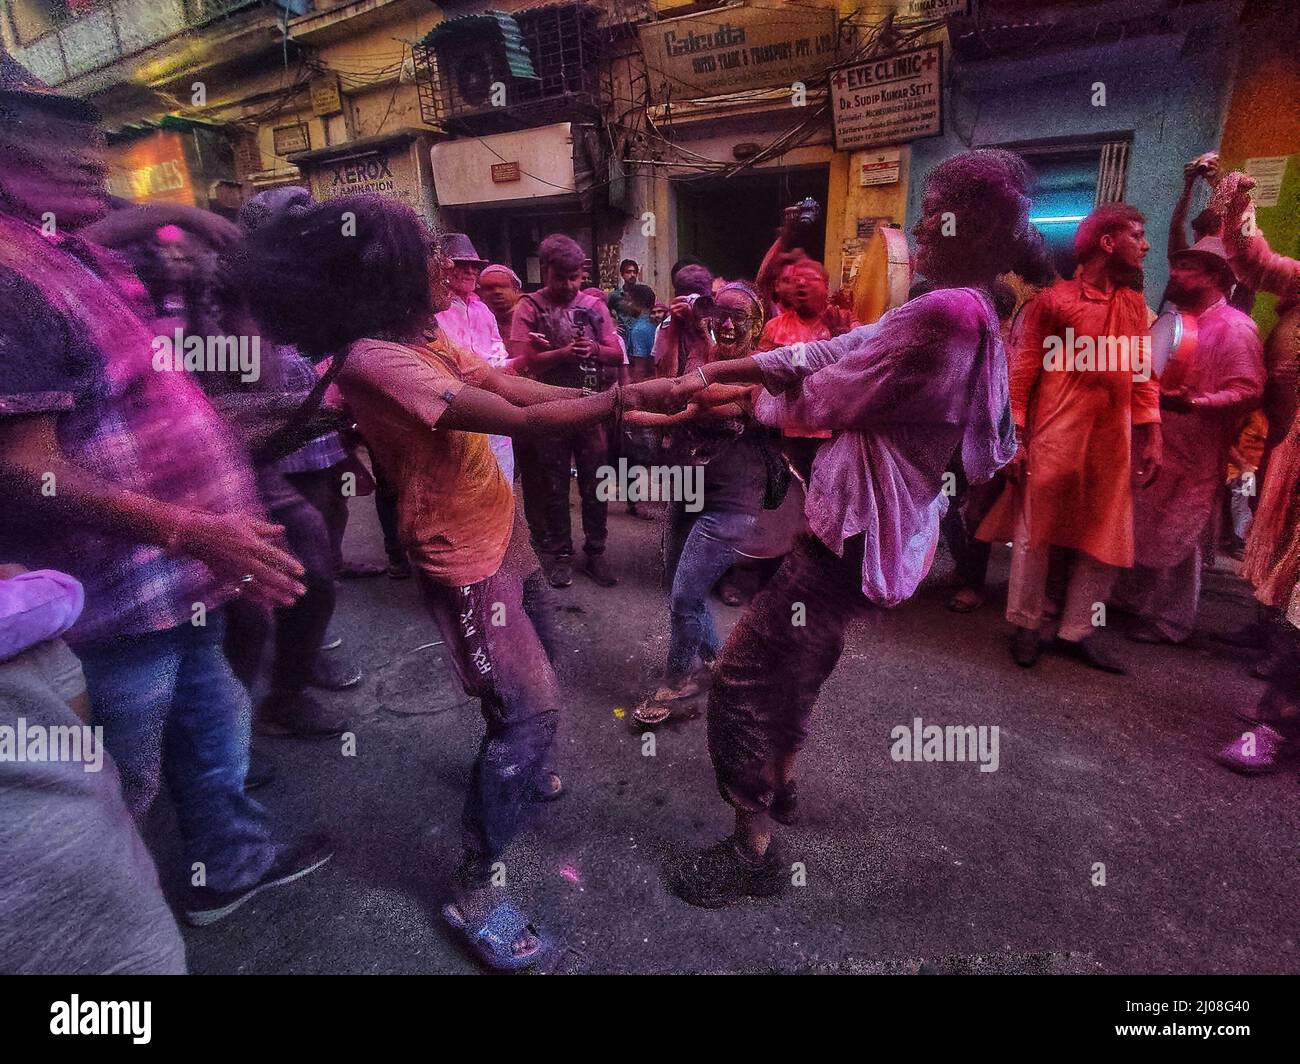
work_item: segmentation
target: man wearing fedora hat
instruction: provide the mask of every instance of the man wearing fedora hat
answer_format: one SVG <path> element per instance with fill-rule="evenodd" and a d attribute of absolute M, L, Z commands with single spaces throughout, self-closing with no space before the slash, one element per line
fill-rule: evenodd
<path fill-rule="evenodd" d="M 1247 415 L 1261 402 L 1265 375 L 1260 338 L 1252 319 L 1226 302 L 1235 282 L 1222 238 L 1208 235 L 1189 248 L 1170 254 L 1169 298 L 1179 310 L 1196 318 L 1196 345 L 1190 353 L 1164 366 L 1160 397 L 1164 450 L 1161 476 L 1135 499 L 1135 566 L 1120 582 L 1119 597 L 1137 610 L 1142 622 L 1130 637 L 1141 643 L 1182 643 L 1192 634 L 1200 591 L 1201 549 L 1205 530 L 1221 501 L 1229 452 Z"/>
<path fill-rule="evenodd" d="M 473 353 L 496 368 L 502 367 L 509 358 L 494 314 L 476 292 L 479 276 L 488 262 L 479 256 L 469 237 L 463 233 L 445 233 L 441 240 L 442 255 L 453 264 L 448 276 L 451 303 L 436 315 L 438 326 L 454 344 Z M 490 444 L 508 482 L 514 479 L 514 461 L 511 438 L 505 436 L 489 436 Z"/>

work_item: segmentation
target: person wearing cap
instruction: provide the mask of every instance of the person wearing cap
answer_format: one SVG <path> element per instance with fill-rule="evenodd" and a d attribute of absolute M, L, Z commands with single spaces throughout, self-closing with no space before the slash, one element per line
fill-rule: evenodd
<path fill-rule="evenodd" d="M 1184 181 L 1182 191 L 1172 213 L 1168 237 L 1168 254 L 1170 259 L 1190 246 L 1186 233 L 1188 214 L 1197 177 L 1204 179 L 1211 189 L 1217 188 L 1220 177 L 1220 160 L 1217 152 L 1207 152 L 1189 161 L 1184 167 Z M 1194 243 L 1208 236 L 1222 237 L 1224 233 L 1224 221 L 1221 211 L 1208 207 L 1191 219 L 1190 226 Z M 1237 280 L 1230 290 L 1228 301 L 1230 305 L 1248 314 L 1252 311 L 1256 293 L 1253 287 Z M 1171 293 L 1167 287 L 1160 301 L 1160 308 L 1172 301 Z"/>
<path fill-rule="evenodd" d="M 0 483 L 4 486 L 6 518 L 0 531 L 0 553 L 29 569 L 65 571 L 85 588 L 85 610 L 64 637 L 82 661 L 92 717 L 120 773 L 126 808 L 142 821 L 161 787 L 164 766 L 183 841 L 185 866 L 195 870 L 181 904 L 190 922 L 207 923 L 223 918 L 261 890 L 300 879 L 332 856 L 327 839 L 311 836 L 285 848 L 274 843 L 267 812 L 247 795 L 249 701 L 223 654 L 224 605 L 239 594 L 271 606 L 287 605 L 303 594 L 302 567 L 283 546 L 282 529 L 264 519 L 241 445 L 188 374 L 155 371 L 144 287 L 122 262 L 94 242 L 101 235 L 181 223 L 217 240 L 238 232 L 226 220 L 179 204 L 125 209 L 108 216 L 103 147 L 93 107 L 55 94 L 0 50 Z"/>
<path fill-rule="evenodd" d="M 499 333 L 504 339 L 509 333 L 514 308 L 522 294 L 522 282 L 513 270 L 503 264 L 493 264 L 486 267 L 479 275 L 477 293 L 492 313 L 497 323 Z"/>
<path fill-rule="evenodd" d="M 446 233 L 442 239 L 443 254 L 453 264 L 448 276 L 450 299 L 448 307 L 436 314 L 437 324 L 451 342 L 476 355 L 495 368 L 502 368 L 509 358 L 495 315 L 476 291 L 481 273 L 488 263 L 479 256 L 469 237 L 462 233 Z M 489 436 L 491 447 L 508 482 L 514 479 L 514 459 L 511 440 L 508 436 Z"/>
<path fill-rule="evenodd" d="M 1193 633 L 1200 589 L 1201 556 L 1205 530 L 1220 504 L 1229 452 L 1247 415 L 1260 404 L 1265 378 L 1261 343 L 1253 320 L 1226 302 L 1235 281 L 1222 239 L 1211 235 L 1170 256 L 1169 298 L 1178 309 L 1196 320 L 1196 344 L 1191 353 L 1167 364 L 1159 384 L 1164 456 L 1159 478 L 1136 496 L 1134 516 L 1135 567 L 1121 578 L 1118 594 L 1137 611 L 1142 623 L 1129 637 L 1141 643 L 1182 643 Z"/>

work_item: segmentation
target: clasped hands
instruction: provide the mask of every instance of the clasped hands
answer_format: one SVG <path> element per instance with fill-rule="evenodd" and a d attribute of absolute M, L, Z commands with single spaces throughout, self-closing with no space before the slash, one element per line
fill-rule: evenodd
<path fill-rule="evenodd" d="M 708 418 L 717 419 L 734 416 L 737 406 L 748 396 L 750 389 L 745 386 L 706 383 L 699 373 L 693 372 L 677 377 L 652 379 L 625 386 L 623 391 L 627 412 L 624 417 L 624 423 L 647 426 L 661 426 Z"/>

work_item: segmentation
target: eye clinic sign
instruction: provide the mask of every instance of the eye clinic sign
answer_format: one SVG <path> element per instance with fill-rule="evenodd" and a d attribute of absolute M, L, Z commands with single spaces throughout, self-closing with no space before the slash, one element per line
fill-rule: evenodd
<path fill-rule="evenodd" d="M 757 88 L 782 85 L 820 75 L 836 58 L 838 39 L 835 8 L 786 5 L 782 8 L 733 5 L 693 15 L 642 24 L 639 31 L 654 103 L 668 99 L 699 98 Z"/>
<path fill-rule="evenodd" d="M 942 133 L 942 50 L 940 45 L 929 45 L 917 49 L 881 56 L 835 69 L 829 78 L 835 145 L 837 151 L 903 143 Z"/>

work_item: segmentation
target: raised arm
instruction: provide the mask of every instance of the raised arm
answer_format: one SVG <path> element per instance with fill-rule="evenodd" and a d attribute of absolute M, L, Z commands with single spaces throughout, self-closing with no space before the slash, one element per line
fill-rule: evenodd
<path fill-rule="evenodd" d="M 1257 230 L 1254 220 L 1254 209 L 1249 193 L 1255 183 L 1247 174 L 1233 173 L 1224 178 L 1216 191 L 1215 202 L 1221 206 L 1224 219 L 1223 237 L 1233 270 L 1239 281 L 1257 290 L 1262 290 L 1286 299 L 1300 298 L 1300 261 L 1272 251 L 1264 235 Z"/>
<path fill-rule="evenodd" d="M 1184 169 L 1184 183 L 1182 191 L 1175 205 L 1171 218 L 1168 239 L 1168 255 L 1184 250 L 1189 246 L 1186 234 L 1186 221 L 1196 177 L 1195 162 L 1187 164 Z"/>
<path fill-rule="evenodd" d="M 797 221 L 798 207 L 787 207 L 783 213 L 782 225 L 775 240 L 762 259 L 756 276 L 755 287 L 767 305 L 771 304 L 776 281 L 784 256 L 795 248 L 796 237 L 798 225 Z"/>
<path fill-rule="evenodd" d="M 102 219 L 78 231 L 78 237 L 105 247 L 117 248 L 149 238 L 158 228 L 168 225 L 175 225 L 192 233 L 217 250 L 221 250 L 237 242 L 242 235 L 238 226 L 217 214 L 195 207 L 179 204 L 141 204 L 112 211 Z"/>

